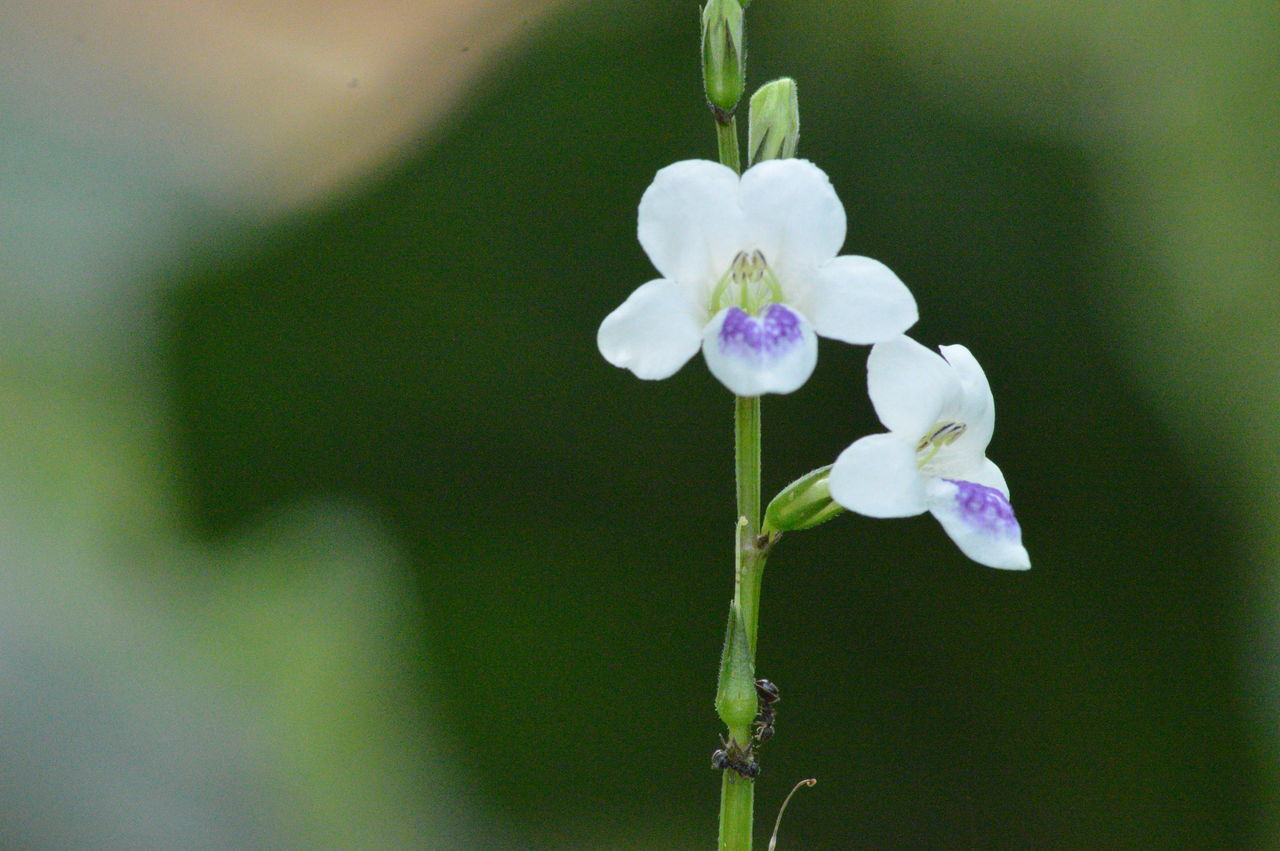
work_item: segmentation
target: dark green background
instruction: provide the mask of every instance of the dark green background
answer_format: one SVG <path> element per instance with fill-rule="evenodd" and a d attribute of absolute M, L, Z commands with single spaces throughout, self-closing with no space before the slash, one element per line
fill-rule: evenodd
<path fill-rule="evenodd" d="M 707 764 L 719 727 L 711 705 L 725 603 L 731 593 L 731 398 L 697 359 L 668 382 L 644 383 L 604 362 L 594 344 L 597 323 L 653 272 L 635 238 L 636 201 L 661 165 L 716 153 L 694 57 L 695 3 L 603 3 L 565 13 L 505 57 L 441 132 L 323 210 L 238 239 L 241 251 L 203 261 L 167 304 L 166 357 L 191 522 L 215 540 L 241 531 L 278 504 L 321 493 L 369 501 L 408 552 L 434 659 L 419 685 L 432 721 L 493 808 L 538 847 L 706 846 L 714 835 L 718 780 Z M 808 14 L 773 15 L 763 0 L 749 12 L 751 84 L 786 73 L 800 81 L 804 155 L 827 170 L 850 215 L 845 251 L 879 258 L 913 288 L 923 317 L 911 335 L 928 345 L 965 343 L 984 365 L 996 393 L 999 426 L 989 454 L 1005 469 L 1034 566 L 1028 574 L 993 572 L 965 560 L 929 516 L 892 522 L 849 516 L 782 542 L 766 574 L 758 670 L 782 687 L 776 739 L 765 748 L 756 809 L 762 827 L 796 779 L 820 779 L 791 804 L 782 847 L 1226 847 L 1245 843 L 1264 795 L 1234 643 L 1243 628 L 1241 530 L 1227 492 L 1190 469 L 1186 450 L 1147 404 L 1112 326 L 1098 318 L 1109 291 L 1151 274 L 1141 249 L 1107 229 L 1098 164 L 1090 148 L 949 101 L 911 77 L 883 34 L 893 23 L 837 4 L 799 4 Z M 865 395 L 865 350 L 823 341 L 817 372 L 800 392 L 764 403 L 766 494 L 879 428 Z M 815 40 L 836 30 L 845 50 L 805 50 Z"/>

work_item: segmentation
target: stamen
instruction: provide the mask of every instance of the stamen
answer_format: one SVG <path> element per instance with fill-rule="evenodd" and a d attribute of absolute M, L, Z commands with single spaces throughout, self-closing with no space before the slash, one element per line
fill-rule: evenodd
<path fill-rule="evenodd" d="M 747 261 L 746 252 L 738 252 L 731 263 L 729 268 L 719 281 L 711 294 L 711 303 L 713 312 L 717 312 L 731 302 L 725 300 L 726 292 L 731 282 L 736 283 L 737 272 Z"/>
<path fill-rule="evenodd" d="M 762 274 L 764 282 L 768 288 L 770 301 L 777 303 L 781 303 L 783 299 L 781 284 L 777 277 L 768 265 L 763 253 L 757 250 L 754 255 L 762 269 Z"/>
<path fill-rule="evenodd" d="M 917 455 L 928 452 L 923 458 L 918 458 L 917 463 L 918 468 L 922 468 L 930 462 L 940 450 L 952 444 L 962 436 L 967 429 L 967 424 L 955 422 L 937 423 L 934 428 L 920 440 L 916 447 Z"/>
<path fill-rule="evenodd" d="M 713 312 L 717 312 L 725 307 L 736 306 L 753 315 L 757 315 L 761 309 L 771 303 L 781 303 L 783 299 L 781 284 L 769 267 L 763 253 L 756 249 L 749 256 L 745 251 L 737 253 L 726 272 L 717 283 L 711 294 L 711 304 Z"/>

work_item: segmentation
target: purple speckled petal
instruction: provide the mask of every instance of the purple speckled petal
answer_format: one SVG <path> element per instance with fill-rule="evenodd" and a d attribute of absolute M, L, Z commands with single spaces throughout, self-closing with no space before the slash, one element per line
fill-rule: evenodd
<path fill-rule="evenodd" d="M 936 479 L 929 482 L 927 498 L 930 510 L 963 553 L 975 561 L 991 567 L 1007 569 L 1026 569 L 1030 567 L 1029 555 L 1021 543 L 1021 530 L 1009 501 L 999 490 L 969 481 Z"/>
<path fill-rule="evenodd" d="M 739 396 L 758 396 L 767 393 L 788 393 L 800 387 L 814 370 L 817 354 L 817 340 L 811 325 L 804 316 L 785 305 L 771 303 L 756 317 L 737 307 L 726 308 L 716 315 L 704 330 L 702 347 L 709 369 L 726 387 Z"/>

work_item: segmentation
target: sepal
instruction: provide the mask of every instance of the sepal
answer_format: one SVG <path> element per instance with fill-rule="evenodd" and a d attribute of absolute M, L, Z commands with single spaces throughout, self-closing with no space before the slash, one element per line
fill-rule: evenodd
<path fill-rule="evenodd" d="M 702 11 L 702 46 L 704 87 L 707 99 L 720 122 L 727 124 L 742 96 L 745 86 L 745 69 L 743 5 L 739 0 L 708 0 Z"/>
<path fill-rule="evenodd" d="M 831 499 L 829 484 L 831 465 L 827 465 L 810 472 L 796 480 L 781 491 L 767 506 L 762 525 L 762 534 L 768 535 L 777 532 L 799 531 L 815 527 L 837 516 L 845 510 Z"/>
<path fill-rule="evenodd" d="M 748 730 L 753 722 L 758 711 L 758 699 L 754 678 L 754 663 L 740 609 L 736 602 L 731 602 L 715 702 L 718 715 L 732 733 Z"/>
<path fill-rule="evenodd" d="M 790 78 L 781 78 L 762 85 L 752 96 L 749 103 L 748 160 L 749 166 L 766 160 L 793 158 L 797 151 L 800 128 L 796 82 Z"/>

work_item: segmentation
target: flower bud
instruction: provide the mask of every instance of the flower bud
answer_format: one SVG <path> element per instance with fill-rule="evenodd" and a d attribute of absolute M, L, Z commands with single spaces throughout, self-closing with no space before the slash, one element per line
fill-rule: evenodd
<path fill-rule="evenodd" d="M 780 78 L 762 86 L 751 96 L 749 110 L 748 165 L 765 160 L 794 157 L 797 148 L 800 129 L 796 83 L 792 78 Z"/>
<path fill-rule="evenodd" d="M 831 499 L 829 488 L 830 464 L 812 471 L 789 485 L 774 498 L 767 507 L 762 525 L 762 531 L 767 534 L 778 532 L 798 531 L 814 527 L 842 513 L 845 509 Z"/>
<path fill-rule="evenodd" d="M 750 728 L 757 714 L 759 700 L 754 681 L 754 663 L 740 609 L 735 601 L 731 605 L 722 657 L 715 705 L 718 715 L 734 735 L 741 735 Z M 749 734 L 742 741 L 749 741 Z"/>
<path fill-rule="evenodd" d="M 743 29 L 743 7 L 739 0 L 708 0 L 702 11 L 702 44 L 704 87 L 707 99 L 719 121 L 727 123 L 743 94 L 745 83 Z"/>

